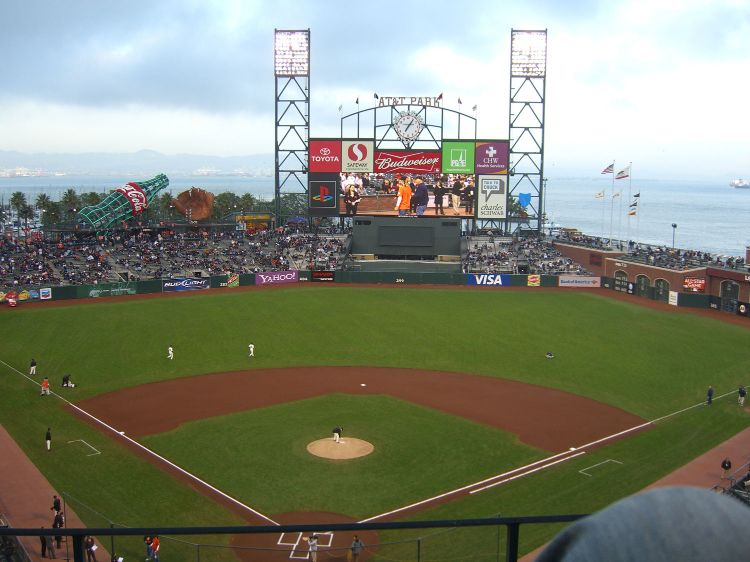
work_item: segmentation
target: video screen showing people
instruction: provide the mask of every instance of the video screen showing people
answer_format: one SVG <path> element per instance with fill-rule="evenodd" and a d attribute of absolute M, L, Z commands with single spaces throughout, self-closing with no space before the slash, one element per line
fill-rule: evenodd
<path fill-rule="evenodd" d="M 366 215 L 393 216 L 456 217 L 473 218 L 475 214 L 476 189 L 474 175 L 406 174 L 345 174 L 341 175 L 341 193 L 339 199 L 339 214 L 344 216 Z"/>

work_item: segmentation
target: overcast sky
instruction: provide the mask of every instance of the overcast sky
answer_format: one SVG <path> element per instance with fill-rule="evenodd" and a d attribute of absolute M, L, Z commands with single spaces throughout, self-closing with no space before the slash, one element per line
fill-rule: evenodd
<path fill-rule="evenodd" d="M 339 130 L 338 106 L 353 112 L 358 95 L 363 109 L 374 102 L 372 93 L 403 95 L 444 94 L 445 106 L 456 109 L 459 96 L 466 111 L 477 103 L 480 137 L 507 138 L 510 29 L 548 29 L 548 57 L 545 147 L 547 174 L 596 173 L 612 160 L 634 163 L 634 173 L 656 178 L 727 177 L 750 176 L 750 3 L 746 0 L 626 0 L 615 2 L 576 0 L 474 1 L 275 1 L 233 0 L 209 1 L 9 0 L 0 2 L 0 149 L 27 152 L 132 152 L 147 148 L 170 154 L 238 155 L 274 152 L 273 29 L 311 29 L 311 136 L 336 136 Z"/>

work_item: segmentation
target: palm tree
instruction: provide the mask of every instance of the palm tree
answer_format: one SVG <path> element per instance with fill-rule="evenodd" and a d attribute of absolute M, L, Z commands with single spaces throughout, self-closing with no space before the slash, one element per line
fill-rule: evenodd
<path fill-rule="evenodd" d="M 49 226 L 60 222 L 61 218 L 61 210 L 60 203 L 52 201 L 45 207 L 47 208 L 42 209 L 41 216 L 40 220 L 43 226 Z"/>
<path fill-rule="evenodd" d="M 95 192 L 82 193 L 79 199 L 81 207 L 94 206 L 99 204 L 103 198 L 102 194 Z"/>
<path fill-rule="evenodd" d="M 20 219 L 22 209 L 27 206 L 26 195 L 22 192 L 19 191 L 12 194 L 10 200 L 10 207 L 15 210 L 17 218 Z M 18 229 L 17 234 L 18 236 Z"/>
<path fill-rule="evenodd" d="M 40 211 L 45 210 L 49 207 L 52 202 L 51 198 L 45 193 L 41 193 L 36 196 L 34 207 Z"/>
<path fill-rule="evenodd" d="M 65 219 L 67 219 L 70 215 L 74 215 L 80 209 L 80 199 L 74 189 L 70 188 L 63 193 L 60 201 Z"/>

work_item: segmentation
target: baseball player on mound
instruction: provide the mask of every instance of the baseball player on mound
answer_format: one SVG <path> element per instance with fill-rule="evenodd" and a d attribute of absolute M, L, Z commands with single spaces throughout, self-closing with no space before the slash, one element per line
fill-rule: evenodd
<path fill-rule="evenodd" d="M 343 427 L 339 426 L 337 426 L 332 429 L 333 437 L 333 438 L 336 443 L 340 443 L 341 441 L 341 436 L 343 432 Z"/>

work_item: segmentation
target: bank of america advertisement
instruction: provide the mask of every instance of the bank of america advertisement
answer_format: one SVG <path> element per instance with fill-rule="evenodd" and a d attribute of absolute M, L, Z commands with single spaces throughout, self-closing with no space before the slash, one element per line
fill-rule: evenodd
<path fill-rule="evenodd" d="M 473 141 L 444 141 L 442 145 L 442 172 L 450 174 L 474 174 L 475 144 Z"/>
<path fill-rule="evenodd" d="M 506 218 L 507 198 L 507 175 L 478 175 L 477 212 L 477 218 L 482 219 L 502 219 Z"/>
<path fill-rule="evenodd" d="M 342 172 L 351 173 L 372 173 L 374 164 L 374 141 L 370 140 L 344 140 L 342 143 Z"/>

